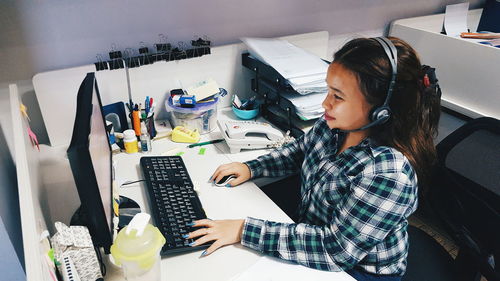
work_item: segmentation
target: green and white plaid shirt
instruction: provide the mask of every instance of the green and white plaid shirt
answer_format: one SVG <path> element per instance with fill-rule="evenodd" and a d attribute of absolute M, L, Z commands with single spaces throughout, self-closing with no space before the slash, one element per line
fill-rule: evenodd
<path fill-rule="evenodd" d="M 245 221 L 241 243 L 245 246 L 282 259 L 293 261 L 311 268 L 332 271 L 346 270 L 355 267 L 369 273 L 403 275 L 405 271 L 408 248 L 407 227 L 407 219 L 417 208 L 417 181 L 416 174 L 405 156 L 393 148 L 375 145 L 369 138 L 337 155 L 336 155 L 345 134 L 329 128 L 322 117 L 308 133 L 285 146 L 254 160 L 246 162 L 252 172 L 252 178 L 263 176 L 272 177 L 301 172 L 301 203 L 299 207 L 299 223 L 279 223 L 248 217 Z"/>

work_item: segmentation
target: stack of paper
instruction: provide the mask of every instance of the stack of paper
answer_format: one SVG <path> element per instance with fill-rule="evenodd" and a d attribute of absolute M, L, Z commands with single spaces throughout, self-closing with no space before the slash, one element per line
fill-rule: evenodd
<path fill-rule="evenodd" d="M 251 55 L 263 62 L 271 66 L 283 76 L 299 95 L 307 95 L 307 98 L 293 97 L 293 103 L 296 107 L 300 117 L 306 120 L 320 117 L 323 113 L 321 107 L 321 103 L 326 95 L 327 91 L 327 85 L 325 81 L 328 68 L 328 64 L 318 57 L 284 40 L 274 39 L 250 38 L 242 38 L 242 40 L 247 46 Z"/>
<path fill-rule="evenodd" d="M 322 107 L 322 103 L 328 93 L 313 93 L 306 95 L 302 95 L 291 93 L 286 93 L 281 96 L 291 101 L 294 106 L 295 106 L 297 114 L 302 120 L 308 120 L 315 119 L 320 117 L 324 114 L 324 110 Z"/>
<path fill-rule="evenodd" d="M 251 55 L 276 69 L 290 84 L 295 90 L 301 94 L 308 94 L 314 92 L 326 91 L 326 85 L 325 81 L 328 64 L 318 57 L 284 40 L 274 39 L 252 38 L 242 38 L 242 40 L 247 46 Z"/>

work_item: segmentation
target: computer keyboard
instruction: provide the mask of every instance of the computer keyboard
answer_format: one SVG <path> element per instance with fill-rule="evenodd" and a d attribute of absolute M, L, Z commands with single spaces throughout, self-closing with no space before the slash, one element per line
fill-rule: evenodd
<path fill-rule="evenodd" d="M 156 156 L 152 157 L 141 157 L 140 162 L 146 183 L 154 220 L 156 225 L 167 241 L 161 251 L 161 256 L 170 254 L 207 248 L 210 245 L 203 245 L 194 247 L 188 246 L 194 239 L 183 239 L 183 235 L 195 230 L 195 228 L 186 225 L 192 221 L 206 218 L 206 216 L 183 161 L 180 156 Z"/>

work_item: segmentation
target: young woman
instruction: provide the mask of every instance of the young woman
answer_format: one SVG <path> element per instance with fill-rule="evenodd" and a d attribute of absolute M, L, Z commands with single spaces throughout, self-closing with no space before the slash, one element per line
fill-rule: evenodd
<path fill-rule="evenodd" d="M 208 255 L 222 246 L 239 242 L 245 246 L 267 254 L 317 269 L 332 271 L 346 271 L 358 280 L 399 280 L 405 271 L 408 247 L 407 228 L 407 218 L 417 209 L 417 175 L 421 185 L 425 182 L 435 157 L 435 150 L 432 139 L 437 130 L 440 100 L 438 87 L 432 69 L 422 67 L 415 51 L 405 42 L 396 38 L 388 38 L 397 51 L 397 60 L 391 66 L 390 54 L 379 38 L 364 38 L 351 40 L 336 53 L 327 73 L 328 94 L 322 105 L 326 112 L 308 133 L 283 147 L 249 162 L 221 165 L 214 173 L 211 180 L 219 181 L 223 176 L 234 174 L 238 177 L 230 183 L 234 186 L 260 176 L 280 176 L 301 171 L 301 201 L 298 207 L 298 223 L 279 223 L 249 217 L 244 220 L 202 220 L 194 222 L 195 226 L 204 227 L 189 234 L 188 238 L 198 238 L 193 244 L 198 245 L 211 241 L 215 241 L 201 256 Z M 374 111 L 386 103 L 390 109 L 390 118 L 384 122 L 373 122 L 370 117 Z M 397 71 L 391 98 L 387 99 L 394 67 Z"/>

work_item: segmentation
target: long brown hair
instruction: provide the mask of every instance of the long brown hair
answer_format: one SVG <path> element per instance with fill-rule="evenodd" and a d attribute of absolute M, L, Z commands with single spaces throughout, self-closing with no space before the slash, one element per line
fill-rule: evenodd
<path fill-rule="evenodd" d="M 384 124 L 374 127 L 369 133 L 370 137 L 379 144 L 396 148 L 406 156 L 415 170 L 422 188 L 426 188 L 430 174 L 430 170 L 436 161 L 436 152 L 433 139 L 437 134 L 437 129 L 440 113 L 440 101 L 439 86 L 435 83 L 431 85 L 424 80 L 425 71 L 414 49 L 408 44 L 402 40 L 394 37 L 388 37 L 397 49 L 397 71 L 396 84 L 389 105 L 392 113 L 390 119 Z M 358 38 L 350 41 L 334 54 L 334 63 L 340 64 L 351 71 L 356 75 L 361 90 L 369 104 L 376 108 L 384 103 L 391 78 L 391 64 L 382 46 L 374 38 Z"/>

